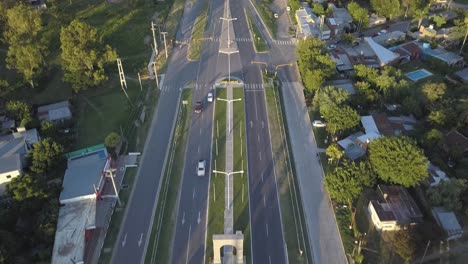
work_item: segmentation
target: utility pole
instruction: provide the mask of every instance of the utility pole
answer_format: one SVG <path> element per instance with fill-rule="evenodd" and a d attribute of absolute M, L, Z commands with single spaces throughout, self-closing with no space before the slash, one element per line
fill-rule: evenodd
<path fill-rule="evenodd" d="M 159 86 L 158 73 L 157 75 L 156 63 L 157 62 L 153 61 L 153 68 L 155 76 L 156 84 L 158 88 L 160 88 Z"/>
<path fill-rule="evenodd" d="M 168 54 L 166 40 L 166 34 L 169 32 L 160 32 L 160 35 L 164 35 L 163 36 L 165 51 L 165 55 L 166 59 L 168 58 Z"/>
<path fill-rule="evenodd" d="M 121 206 L 121 202 L 119 197 L 118 194 L 114 178 L 114 172 L 117 170 L 115 169 L 109 168 L 109 169 L 105 171 L 105 173 L 106 177 L 110 178 L 112 183 L 116 198 L 117 198 L 118 204 L 120 206 Z"/>
<path fill-rule="evenodd" d="M 130 99 L 128 95 L 126 90 L 127 88 L 126 80 L 125 77 L 121 60 L 120 58 L 117 58 L 117 63 L 119 74 L 120 81 L 121 87 L 125 95 L 130 102 Z"/>
<path fill-rule="evenodd" d="M 140 86 L 141 92 L 142 90 L 142 86 L 140 73 L 138 71 L 138 78 Z"/>
<path fill-rule="evenodd" d="M 275 78 L 277 75 L 277 71 L 279 67 L 287 66 L 291 66 L 292 68 L 293 64 L 291 63 L 289 64 L 282 64 L 275 66 L 275 76 L 274 74 Z"/>
<path fill-rule="evenodd" d="M 155 60 L 158 53 L 158 48 L 156 38 L 156 32 L 155 32 L 156 30 L 155 25 L 153 21 L 151 21 L 151 28 L 153 36 L 153 41 L 155 56 Z"/>
<path fill-rule="evenodd" d="M 228 177 L 231 175 L 236 174 L 243 174 L 244 172 L 243 170 L 239 171 L 232 172 L 228 172 L 213 170 L 212 172 L 216 174 L 223 174 Z M 230 193 L 229 192 L 230 188 L 228 186 L 228 199 L 229 201 L 229 197 Z M 229 185 L 229 181 L 227 181 L 228 183 Z"/>

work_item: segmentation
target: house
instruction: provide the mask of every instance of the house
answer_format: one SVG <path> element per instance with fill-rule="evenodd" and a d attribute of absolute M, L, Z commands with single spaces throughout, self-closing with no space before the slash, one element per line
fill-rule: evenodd
<path fill-rule="evenodd" d="M 61 122 L 72 119 L 71 107 L 70 109 L 70 103 L 67 101 L 63 101 L 56 103 L 42 106 L 38 107 L 37 114 L 39 120 L 48 120 L 48 121 L 56 123 Z"/>
<path fill-rule="evenodd" d="M 446 235 L 446 240 L 455 240 L 460 238 L 463 234 L 463 229 L 460 224 L 455 214 L 451 211 L 449 211 L 442 207 L 435 207 L 431 210 L 434 218 L 438 224 L 444 231 Z"/>
<path fill-rule="evenodd" d="M 67 169 L 64 176 L 63 184 L 63 189 L 59 197 L 60 207 L 52 256 L 52 264 L 71 263 L 84 263 L 85 248 L 87 239 L 96 227 L 96 200 L 101 198 L 100 191 L 106 187 L 103 175 L 110 167 L 110 158 L 109 160 L 106 149 L 103 144 L 67 154 Z"/>
<path fill-rule="evenodd" d="M 398 53 L 400 56 L 400 61 L 407 61 L 416 60 L 420 58 L 421 50 L 419 46 L 413 42 L 409 42 L 407 43 L 390 48 L 393 52 Z"/>
<path fill-rule="evenodd" d="M 406 36 L 406 35 L 404 32 L 400 31 L 393 31 L 373 37 L 373 40 L 377 43 L 381 45 L 385 45 L 387 46 L 395 43 L 400 41 L 404 41 Z"/>
<path fill-rule="evenodd" d="M 354 87 L 353 83 L 351 79 L 343 79 L 339 80 L 333 80 L 325 83 L 324 86 L 334 86 L 340 88 L 345 91 L 352 95 L 356 93 Z"/>
<path fill-rule="evenodd" d="M 462 82 L 466 84 L 467 82 L 468 84 L 468 68 L 465 68 L 461 70 L 456 72 L 455 75 L 456 75 L 460 78 Z"/>
<path fill-rule="evenodd" d="M 445 143 L 444 150 L 448 152 L 450 148 L 460 148 L 460 149 L 464 154 L 468 152 L 468 138 L 462 134 L 455 130 L 452 130 L 445 135 L 445 139 L 446 145 Z"/>
<path fill-rule="evenodd" d="M 379 65 L 382 66 L 389 65 L 395 62 L 400 58 L 399 54 L 396 53 L 388 49 L 387 49 L 374 41 L 375 40 L 369 37 L 365 37 L 364 40 L 370 47 L 377 57 L 379 62 Z"/>
<path fill-rule="evenodd" d="M 444 171 L 440 170 L 440 168 L 436 166 L 431 163 L 429 163 L 428 166 L 429 177 L 427 179 L 429 186 L 432 187 L 438 186 L 441 182 L 448 181 L 450 181 L 450 179 L 449 179 Z"/>
<path fill-rule="evenodd" d="M 307 3 L 301 3 L 302 8 L 296 10 L 295 16 L 298 26 L 298 38 L 307 39 L 305 38 L 314 37 L 318 38 L 322 40 L 326 40 L 330 38 L 330 34 L 331 32 L 327 25 L 324 22 L 325 17 L 317 17 L 312 11 L 312 10 Z"/>
<path fill-rule="evenodd" d="M 448 51 L 441 47 L 438 47 L 434 49 L 431 49 L 429 43 L 424 43 L 416 41 L 412 43 L 414 43 L 420 47 L 421 51 L 421 55 L 423 59 L 430 58 L 438 60 L 448 65 L 448 66 L 459 67 L 463 67 L 465 63 L 463 57 L 455 53 Z"/>
<path fill-rule="evenodd" d="M 23 128 L 18 128 L 18 131 L 11 134 L 5 135 L 0 137 L 0 195 L 4 192 L 6 185 L 14 178 L 22 174 L 27 152 L 32 148 L 32 145 L 39 141 L 40 137 L 36 129 L 26 130 Z"/>
<path fill-rule="evenodd" d="M 333 3 L 329 3 L 328 8 L 332 10 L 332 17 L 329 18 L 327 23 L 330 28 L 333 35 L 336 36 L 340 34 L 344 33 L 345 29 L 350 27 L 353 20 L 346 8 L 340 8 L 336 7 Z"/>
<path fill-rule="evenodd" d="M 337 49 L 338 50 L 334 50 L 330 51 L 330 58 L 334 61 L 335 61 L 336 66 L 336 70 L 341 73 L 345 73 L 350 72 L 354 70 L 354 66 L 350 59 L 349 55 L 342 51 Z"/>
<path fill-rule="evenodd" d="M 393 231 L 423 222 L 423 215 L 413 199 L 405 188 L 400 186 L 378 185 L 377 187 L 378 199 L 370 200 L 368 207 L 368 211 L 371 217 L 371 219 L 376 229 L 380 231 Z"/>
<path fill-rule="evenodd" d="M 11 119 L 6 116 L 2 115 L 1 117 L 0 115 L 0 134 L 3 134 L 12 131 L 15 127 L 15 120 Z"/>
<path fill-rule="evenodd" d="M 384 24 L 387 20 L 386 17 L 379 17 L 377 14 L 373 13 L 369 18 L 368 27 L 371 27 Z"/>
<path fill-rule="evenodd" d="M 359 137 L 364 135 L 365 134 L 361 132 L 357 132 L 352 134 L 344 139 L 338 141 L 337 144 L 343 148 L 347 157 L 352 160 L 356 160 L 360 158 L 366 154 L 366 151 L 357 144 L 357 140 Z"/>

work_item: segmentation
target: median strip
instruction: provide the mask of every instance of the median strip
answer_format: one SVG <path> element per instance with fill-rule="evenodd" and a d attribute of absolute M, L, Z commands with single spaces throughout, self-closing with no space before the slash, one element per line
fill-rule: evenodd
<path fill-rule="evenodd" d="M 190 108 L 192 97 L 192 89 L 187 89 L 182 91 L 181 101 L 187 101 L 187 104 L 180 103 L 177 117 L 177 121 L 170 149 L 168 162 L 165 169 L 161 188 L 161 192 L 155 214 L 149 242 L 145 259 L 145 263 L 169 263 L 171 253 L 172 243 L 176 219 L 176 204 L 181 182 L 182 172 L 184 165 L 184 157 L 189 127 Z"/>
<path fill-rule="evenodd" d="M 253 19 L 252 16 L 249 11 L 248 11 L 244 9 L 250 31 L 251 37 L 253 40 L 255 52 L 264 52 L 268 51 L 268 47 L 257 25 L 258 24 L 253 23 Z"/>

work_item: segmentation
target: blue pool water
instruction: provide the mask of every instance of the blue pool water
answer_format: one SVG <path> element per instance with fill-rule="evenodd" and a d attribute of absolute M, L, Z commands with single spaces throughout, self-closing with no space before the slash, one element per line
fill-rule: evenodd
<path fill-rule="evenodd" d="M 432 75 L 433 74 L 424 69 L 420 69 L 406 74 L 407 77 L 413 81 L 417 81 L 421 79 L 425 78 Z"/>

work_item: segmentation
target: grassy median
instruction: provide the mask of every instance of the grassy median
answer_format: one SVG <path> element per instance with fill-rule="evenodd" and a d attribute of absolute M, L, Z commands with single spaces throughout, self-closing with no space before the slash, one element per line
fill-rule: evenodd
<path fill-rule="evenodd" d="M 233 119 L 232 129 L 233 137 L 233 159 L 234 157 L 233 166 L 234 164 L 233 171 L 245 170 L 243 174 L 237 174 L 233 175 L 234 179 L 233 178 L 234 184 L 233 189 L 234 217 L 233 221 L 234 227 L 234 232 L 240 230 L 244 235 L 244 254 L 247 258 L 247 263 L 249 263 L 251 246 L 250 245 L 249 196 L 247 166 L 246 143 L 245 132 L 246 134 L 245 125 L 244 98 L 244 90 L 241 88 L 233 88 L 233 99 L 240 98 L 243 100 L 239 102 L 234 102 L 232 107 Z"/>
<path fill-rule="evenodd" d="M 249 11 L 248 11 L 244 9 L 249 27 L 252 39 L 254 44 L 254 48 L 256 52 L 264 52 L 268 51 L 268 47 L 256 23 L 254 23 L 252 16 Z"/>
<path fill-rule="evenodd" d="M 269 127 L 271 135 L 271 141 L 273 154 L 273 158 L 275 163 L 275 173 L 277 180 L 283 227 L 285 239 L 287 245 L 288 257 L 290 263 L 312 263 L 312 255 L 311 255 L 307 232 L 297 180 L 295 176 L 294 164 L 292 162 L 292 156 L 289 149 L 287 134 L 283 124 L 285 124 L 283 115 L 278 86 L 276 84 L 273 88 L 265 89 L 265 93 L 268 109 Z"/>
<path fill-rule="evenodd" d="M 150 238 L 145 259 L 145 263 L 168 263 L 170 258 L 174 229 L 176 221 L 176 204 L 181 182 L 182 171 L 184 166 L 185 154 L 185 149 L 186 145 L 190 119 L 190 109 L 192 94 L 192 90 L 187 89 L 182 92 L 181 100 L 189 101 L 187 105 L 180 104 L 176 125 L 165 170 L 157 207 L 154 217 Z"/>
<path fill-rule="evenodd" d="M 206 264 L 212 263 L 213 259 L 213 249 L 212 236 L 215 234 L 224 234 L 224 218 L 225 196 L 225 175 L 210 174 L 209 204 L 207 230 L 206 253 Z M 226 123 L 226 103 L 215 101 L 214 103 L 215 111 L 213 123 L 212 164 L 212 170 L 225 171 L 225 161 Z M 225 98 L 227 93 L 226 89 L 217 88 L 216 93 L 216 97 Z"/>
<path fill-rule="evenodd" d="M 253 0 L 260 15 L 267 28 L 271 34 L 273 38 L 275 38 L 277 30 L 276 20 L 274 17 L 274 12 L 272 12 L 268 6 L 268 5 L 272 4 L 273 0 Z"/>
<path fill-rule="evenodd" d="M 193 28 L 192 35 L 188 50 L 188 56 L 187 54 L 188 59 L 193 60 L 199 60 L 201 55 L 203 42 L 204 34 L 206 28 L 208 16 L 208 4 L 205 2 L 200 12 L 195 21 Z"/>

